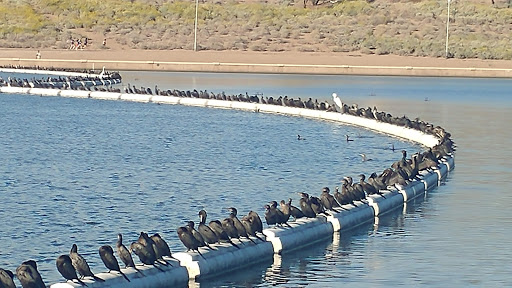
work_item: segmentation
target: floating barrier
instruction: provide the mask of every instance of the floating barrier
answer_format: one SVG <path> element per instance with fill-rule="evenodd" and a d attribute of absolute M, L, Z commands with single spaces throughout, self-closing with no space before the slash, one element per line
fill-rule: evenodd
<path fill-rule="evenodd" d="M 354 201 L 355 206 L 350 204 L 342 205 L 342 212 L 336 213 L 330 211 L 328 212 L 332 214 L 326 218 L 331 224 L 335 232 L 348 230 L 352 229 L 369 222 L 373 221 L 375 213 L 373 207 L 362 201 Z"/>
<path fill-rule="evenodd" d="M 423 182 L 415 180 L 404 186 L 405 185 L 396 184 L 395 186 L 398 190 L 399 193 L 402 194 L 403 198 L 404 198 L 404 202 L 407 202 L 419 196 L 424 194 L 425 190 L 425 186 Z"/>
<path fill-rule="evenodd" d="M 129 101 L 138 102 L 147 103 L 152 101 L 152 95 L 131 94 L 129 94 L 125 93 L 120 95 L 120 99 L 125 101 Z"/>
<path fill-rule="evenodd" d="M 101 288 L 105 287 L 114 288 L 144 288 L 167 287 L 186 287 L 188 280 L 188 273 L 186 267 L 180 266 L 179 262 L 165 257 L 163 258 L 173 265 L 171 266 L 158 265 L 158 268 L 146 265 L 136 265 L 138 271 L 133 268 L 121 268 L 121 272 L 125 274 L 130 281 L 128 281 L 116 271 L 100 273 L 94 275 L 104 280 L 105 282 L 94 281 L 89 276 L 81 280 L 90 288 Z M 68 281 L 61 283 L 57 283 L 50 285 L 50 288 L 68 288 L 85 287 L 77 282 Z"/>
<path fill-rule="evenodd" d="M 159 104 L 171 104 L 175 105 L 180 104 L 180 99 L 183 99 L 179 97 L 169 96 L 162 96 L 156 95 L 151 98 L 151 102 Z"/>
<path fill-rule="evenodd" d="M 273 257 L 273 251 L 272 244 L 266 241 L 262 241 L 252 236 L 254 243 L 247 239 L 243 239 L 240 241 L 233 239 L 232 240 L 240 249 L 237 248 L 228 243 L 224 243 L 211 245 L 215 250 L 200 248 L 202 256 L 195 252 L 185 252 L 173 253 L 173 257 L 179 260 L 182 266 L 186 267 L 188 274 L 187 279 L 199 279 L 229 272 L 246 266 L 265 261 L 271 261 Z"/>
<path fill-rule="evenodd" d="M 404 198 L 402 194 L 397 191 L 399 190 L 380 190 L 381 195 L 377 194 L 371 195 L 367 197 L 368 205 L 372 207 L 374 211 L 374 216 L 381 216 L 389 212 L 402 206 L 404 202 Z"/>
<path fill-rule="evenodd" d="M 77 90 L 59 90 L 61 91 L 59 95 L 62 97 L 79 98 L 90 98 L 91 91 Z"/>
<path fill-rule="evenodd" d="M 35 88 L 30 88 L 29 93 L 34 95 L 47 96 L 59 96 L 61 92 L 61 90 L 57 89 L 53 89 Z"/>
<path fill-rule="evenodd" d="M 439 182 L 439 175 L 431 170 L 421 170 L 423 171 L 419 171 L 419 175 L 420 181 L 424 183 L 425 189 L 424 187 L 425 191 L 426 191 L 430 190 L 437 186 Z"/>
<path fill-rule="evenodd" d="M 122 269 L 131 281 L 129 282 L 115 272 L 97 274 L 98 277 L 105 279 L 105 283 L 83 280 L 90 287 L 123 287 L 167 287 L 187 283 L 189 279 L 205 278 L 235 270 L 256 262 L 272 261 L 273 255 L 290 252 L 332 236 L 334 232 L 343 232 L 373 221 L 381 216 L 402 206 L 440 184 L 454 167 L 454 155 L 450 154 L 444 157 L 437 166 L 430 170 L 421 171 L 416 179 L 405 185 L 396 185 L 386 190 L 381 190 L 382 195 L 371 195 L 365 200 L 342 206 L 339 212 L 328 211 L 329 215 L 312 218 L 302 218 L 283 226 L 264 229 L 265 241 L 252 238 L 256 244 L 244 239 L 238 244 L 239 240 L 233 240 L 241 249 L 225 244 L 214 245 L 216 250 L 201 249 L 202 256 L 195 252 L 186 252 L 174 253 L 181 266 L 166 267 L 160 266 L 163 272 L 151 266 L 138 266 L 145 276 L 132 269 Z M 0 93 L 17 93 L 69 97 L 158 103 L 233 109 L 298 116 L 338 122 L 359 126 L 391 135 L 418 142 L 428 147 L 436 146 L 440 140 L 435 137 L 413 129 L 400 127 L 370 119 L 340 113 L 265 104 L 197 98 L 183 98 L 171 96 L 114 93 L 110 92 L 48 89 L 44 89 L 12 87 L 0 87 Z M 50 288 L 79 287 L 82 285 L 69 282 L 52 284 Z"/>
<path fill-rule="evenodd" d="M 334 231 L 331 223 L 327 221 L 326 217 L 322 216 L 319 216 L 315 218 L 300 218 L 293 222 L 288 222 L 289 226 L 284 225 L 279 227 L 269 228 L 262 231 L 267 236 L 266 240 L 271 242 L 273 247 L 273 252 L 277 254 L 282 254 L 284 251 L 289 252 L 296 250 L 302 247 L 310 245 L 332 235 Z"/>
<path fill-rule="evenodd" d="M 96 99 L 107 100 L 119 100 L 121 96 L 121 93 L 104 92 L 100 91 L 94 91 L 90 93 L 90 98 Z"/>
<path fill-rule="evenodd" d="M 0 86 L 0 92 L 4 93 L 19 94 L 32 94 L 28 92 L 31 88 L 20 87 L 6 86 Z"/>

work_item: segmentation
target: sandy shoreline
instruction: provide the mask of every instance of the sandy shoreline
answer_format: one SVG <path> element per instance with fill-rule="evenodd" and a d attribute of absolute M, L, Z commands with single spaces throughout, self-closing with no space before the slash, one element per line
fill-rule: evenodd
<path fill-rule="evenodd" d="M 512 61 L 503 60 L 453 59 L 418 57 L 411 57 L 391 55 L 364 55 L 357 53 L 327 53 L 281 52 L 277 53 L 241 51 L 206 51 L 174 50 L 169 51 L 161 50 L 81 50 L 77 51 L 61 50 L 41 50 L 41 59 L 34 59 L 38 50 L 28 49 L 0 49 L 0 66 L 12 65 L 31 66 L 48 66 L 70 68 L 99 69 L 104 66 L 110 70 L 192 71 L 200 72 L 277 73 L 328 74 L 377 75 L 412 76 L 442 76 L 465 77 L 505 77 L 512 78 Z"/>

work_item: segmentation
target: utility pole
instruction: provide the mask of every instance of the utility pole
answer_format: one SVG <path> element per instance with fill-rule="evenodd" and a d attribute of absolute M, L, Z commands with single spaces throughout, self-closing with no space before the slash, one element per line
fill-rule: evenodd
<path fill-rule="evenodd" d="M 445 53 L 445 57 L 448 58 L 449 54 L 448 49 L 449 31 L 450 13 L 450 4 L 451 0 L 447 0 L 447 15 L 446 32 L 446 42 Z"/>
<path fill-rule="evenodd" d="M 198 15 L 198 0 L 196 0 L 195 11 L 195 17 L 194 34 L 194 51 L 197 51 L 197 37 Z"/>

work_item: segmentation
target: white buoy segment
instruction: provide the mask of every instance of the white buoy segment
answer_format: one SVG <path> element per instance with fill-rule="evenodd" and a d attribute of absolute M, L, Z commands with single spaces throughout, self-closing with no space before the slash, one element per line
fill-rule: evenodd
<path fill-rule="evenodd" d="M 129 101 L 138 102 L 147 103 L 152 101 L 152 95 L 142 94 L 134 94 L 124 93 L 120 95 L 120 99 L 125 101 Z"/>
<path fill-rule="evenodd" d="M 119 100 L 121 95 L 121 93 L 117 93 L 98 91 L 94 91 L 90 93 L 90 98 L 96 99 L 107 100 Z"/>
<path fill-rule="evenodd" d="M 273 256 L 273 248 L 271 243 L 266 241 L 262 241 L 252 236 L 254 243 L 245 238 L 238 242 L 238 239 L 231 239 L 239 248 L 237 248 L 228 243 L 210 245 L 217 250 L 212 250 L 205 248 L 199 248 L 203 257 L 196 252 L 185 252 L 173 253 L 173 256 L 180 261 L 180 265 L 186 267 L 189 279 L 198 279 L 226 273 L 255 263 L 259 263 L 265 261 L 271 261 Z"/>
<path fill-rule="evenodd" d="M 425 186 L 423 182 L 415 180 L 411 182 L 407 185 L 403 185 L 397 184 L 395 186 L 398 190 L 399 193 L 402 194 L 403 198 L 404 198 L 404 202 L 407 202 L 419 196 L 424 194 L 425 190 Z"/>
<path fill-rule="evenodd" d="M 171 287 L 183 283 L 187 283 L 189 278 L 196 279 L 229 272 L 246 266 L 252 263 L 266 260 L 271 261 L 274 253 L 284 253 L 292 251 L 332 236 L 335 231 L 345 231 L 373 221 L 392 210 L 436 187 L 455 166 L 454 155 L 450 154 L 441 159 L 439 165 L 431 170 L 420 171 L 416 179 L 405 186 L 397 185 L 386 190 L 381 190 L 383 196 L 373 195 L 362 201 L 354 201 L 356 206 L 349 204 L 343 205 L 339 212 L 328 211 L 329 215 L 309 219 L 305 217 L 289 223 L 290 227 L 284 226 L 265 229 L 266 242 L 253 238 L 257 244 L 244 240 L 245 245 L 233 240 L 241 249 L 225 244 L 213 245 L 217 250 L 200 249 L 206 260 L 194 252 L 182 252 L 173 254 L 180 262 L 181 267 L 175 263 L 174 267 L 159 266 L 164 272 L 158 270 L 151 266 L 137 266 L 146 275 L 144 276 L 130 268 L 121 270 L 132 280 L 129 282 L 115 272 L 96 274 L 106 280 L 105 283 L 84 280 L 89 287 L 100 287 L 121 288 L 136 287 L 140 288 L 151 287 Z M 429 147 L 436 146 L 440 142 L 436 137 L 413 129 L 396 126 L 370 119 L 334 112 L 264 104 L 211 99 L 185 98 L 170 96 L 131 94 L 95 91 L 47 89 L 12 87 L 0 87 L 0 92 L 81 98 L 91 98 L 109 100 L 118 100 L 172 104 L 242 110 L 257 112 L 273 113 L 332 121 L 358 126 L 417 142 Z M 79 287 L 82 285 L 69 282 L 52 284 L 50 288 Z"/>
<path fill-rule="evenodd" d="M 91 278 L 87 277 L 81 280 L 90 288 L 103 288 L 107 287 L 112 288 L 142 288 L 175 287 L 184 286 L 188 281 L 188 273 L 186 267 L 180 266 L 177 261 L 164 257 L 169 262 L 174 266 L 170 266 L 158 265 L 159 270 L 153 266 L 143 265 L 137 265 L 138 271 L 133 268 L 122 268 L 121 270 L 130 280 L 129 282 L 117 272 L 114 271 L 94 274 L 96 276 L 106 281 L 104 282 L 95 281 Z M 85 287 L 75 281 L 69 281 L 62 283 L 57 283 L 50 285 L 50 288 L 70 288 Z"/>
<path fill-rule="evenodd" d="M 89 98 L 91 93 L 91 91 L 77 90 L 60 90 L 60 94 L 58 94 L 62 97 L 77 98 Z"/>
<path fill-rule="evenodd" d="M 439 181 L 439 177 L 438 174 L 430 170 L 424 170 L 419 172 L 419 177 L 421 180 L 420 181 L 424 184 L 425 188 L 425 192 L 426 191 L 430 190 L 437 186 Z"/>
<path fill-rule="evenodd" d="M 233 101 L 218 100 L 214 99 L 211 99 L 206 102 L 207 107 L 219 108 L 223 108 L 228 109 L 232 108 L 232 105 Z"/>
<path fill-rule="evenodd" d="M 61 91 L 62 90 L 57 89 L 53 89 L 37 88 L 30 88 L 29 93 L 34 95 L 47 96 L 59 96 Z"/>
<path fill-rule="evenodd" d="M 31 88 L 18 87 L 8 86 L 0 86 L 0 92 L 4 93 L 21 94 L 32 94 L 28 92 Z M 49 88 L 48 90 L 50 90 Z"/>
<path fill-rule="evenodd" d="M 332 235 L 334 231 L 330 222 L 328 222 L 324 216 L 318 216 L 315 218 L 300 218 L 293 222 L 287 222 L 291 227 L 285 225 L 283 226 L 264 229 L 263 232 L 266 236 L 266 240 L 272 243 L 274 253 L 279 254 L 296 250 L 302 247 L 310 245 Z"/>
<path fill-rule="evenodd" d="M 397 208 L 402 206 L 404 202 L 404 198 L 402 194 L 397 191 L 399 190 L 380 190 L 381 195 L 377 194 L 371 195 L 367 197 L 368 203 L 374 210 L 374 216 L 380 216 L 385 214 Z"/>
<path fill-rule="evenodd" d="M 151 98 L 151 102 L 159 104 L 174 104 L 172 105 L 180 104 L 180 99 L 182 99 L 183 98 L 172 96 L 164 96 L 156 95 Z"/>
<path fill-rule="evenodd" d="M 327 217 L 327 221 L 331 223 L 334 231 L 343 231 L 352 229 L 369 222 L 373 221 L 374 217 L 374 211 L 372 206 L 368 205 L 368 203 L 360 201 L 354 201 L 355 206 L 351 204 L 342 205 L 342 210 L 338 213 L 336 213 L 329 211 L 330 215 Z"/>
<path fill-rule="evenodd" d="M 446 162 L 441 162 L 437 165 L 438 166 L 433 168 L 433 171 L 438 174 L 439 178 L 439 183 L 446 178 L 448 171 L 448 164 L 447 166 Z"/>

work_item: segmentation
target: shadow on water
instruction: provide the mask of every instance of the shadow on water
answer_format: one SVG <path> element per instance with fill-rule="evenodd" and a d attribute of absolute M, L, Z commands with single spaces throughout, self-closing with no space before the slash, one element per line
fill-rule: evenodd
<path fill-rule="evenodd" d="M 251 264 L 244 268 L 231 272 L 217 276 L 206 277 L 206 278 L 197 280 L 197 283 L 191 280 L 189 284 L 189 288 L 196 287 L 206 288 L 221 287 L 250 287 L 257 286 L 264 283 L 265 274 L 269 267 L 273 266 L 272 262 L 273 261 L 269 259 L 268 261 L 258 262 L 260 263 Z"/>

